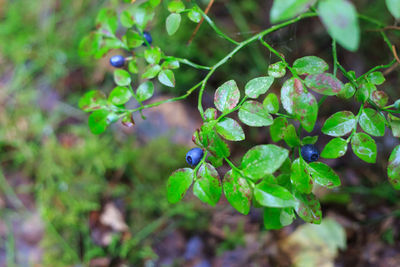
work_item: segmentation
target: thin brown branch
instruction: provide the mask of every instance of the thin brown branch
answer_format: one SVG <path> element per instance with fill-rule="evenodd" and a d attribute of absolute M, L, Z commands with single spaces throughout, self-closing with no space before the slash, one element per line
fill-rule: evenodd
<path fill-rule="evenodd" d="M 397 53 L 395 45 L 392 45 L 392 51 L 395 58 L 398 63 L 400 64 L 400 59 Z"/>
<path fill-rule="evenodd" d="M 197 25 L 190 38 L 187 44 L 188 45 L 190 45 L 201 26 L 204 20 L 204 17 L 202 17 L 200 21 Z M 207 15 L 214 2 L 214 0 L 210 0 L 204 12 Z"/>

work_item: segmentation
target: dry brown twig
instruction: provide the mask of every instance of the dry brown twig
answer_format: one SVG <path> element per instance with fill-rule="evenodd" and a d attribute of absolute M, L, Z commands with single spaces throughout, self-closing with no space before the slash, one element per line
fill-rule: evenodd
<path fill-rule="evenodd" d="M 190 38 L 187 44 L 188 45 L 190 45 L 193 40 L 193 39 L 197 33 L 204 20 L 203 16 L 200 21 L 197 25 Z M 214 2 L 214 0 L 210 0 L 204 12 L 207 15 Z"/>

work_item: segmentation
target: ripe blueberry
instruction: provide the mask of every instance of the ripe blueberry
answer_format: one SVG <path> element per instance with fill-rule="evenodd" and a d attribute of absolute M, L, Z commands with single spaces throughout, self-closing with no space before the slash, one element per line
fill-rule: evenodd
<path fill-rule="evenodd" d="M 195 166 L 200 162 L 203 157 L 204 152 L 203 151 L 201 148 L 192 148 L 192 149 L 188 151 L 186 155 L 186 159 L 187 163 L 193 166 Z"/>
<path fill-rule="evenodd" d="M 144 31 L 143 34 L 144 37 L 149 44 L 150 46 L 152 42 L 152 37 L 150 33 L 146 31 Z"/>
<path fill-rule="evenodd" d="M 301 155 L 305 161 L 306 160 L 308 162 L 313 162 L 318 160 L 319 158 L 319 152 L 317 148 L 314 145 L 308 144 L 301 147 Z"/>
<path fill-rule="evenodd" d="M 124 66 L 125 62 L 125 58 L 121 55 L 115 55 L 110 58 L 110 63 L 113 67 L 120 68 Z"/>

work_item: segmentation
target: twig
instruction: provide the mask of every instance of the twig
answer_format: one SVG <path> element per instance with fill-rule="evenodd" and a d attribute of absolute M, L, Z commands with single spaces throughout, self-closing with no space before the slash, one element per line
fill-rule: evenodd
<path fill-rule="evenodd" d="M 397 53 L 395 45 L 392 45 L 392 51 L 395 58 L 398 64 L 399 63 L 400 65 L 400 60 Z"/>
<path fill-rule="evenodd" d="M 187 44 L 188 45 L 190 45 L 198 31 L 202 24 L 204 20 L 204 17 L 202 17 L 200 21 L 197 25 L 190 38 Z M 214 2 L 214 0 L 210 0 L 206 8 L 204 13 L 207 14 L 208 14 L 209 11 Z"/>

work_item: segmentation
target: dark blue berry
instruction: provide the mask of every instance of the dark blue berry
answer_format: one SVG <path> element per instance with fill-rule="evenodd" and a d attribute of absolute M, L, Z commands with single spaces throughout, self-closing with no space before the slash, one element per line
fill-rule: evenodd
<path fill-rule="evenodd" d="M 115 55 L 110 58 L 110 63 L 113 67 L 120 68 L 124 66 L 125 62 L 125 58 L 121 55 Z"/>
<path fill-rule="evenodd" d="M 318 160 L 320 154 L 318 150 L 314 145 L 309 144 L 307 145 L 303 145 L 305 146 L 301 147 L 301 155 L 305 161 L 306 160 L 308 162 L 313 162 Z"/>
<path fill-rule="evenodd" d="M 204 153 L 202 149 L 200 148 L 192 148 L 192 149 L 188 151 L 186 155 L 186 159 L 187 163 L 193 166 L 195 166 L 200 162 L 203 157 Z"/>
<path fill-rule="evenodd" d="M 153 40 L 152 41 L 152 37 L 150 33 L 146 31 L 144 31 L 143 34 L 144 37 L 148 43 L 149 44 L 151 45 Z"/>

